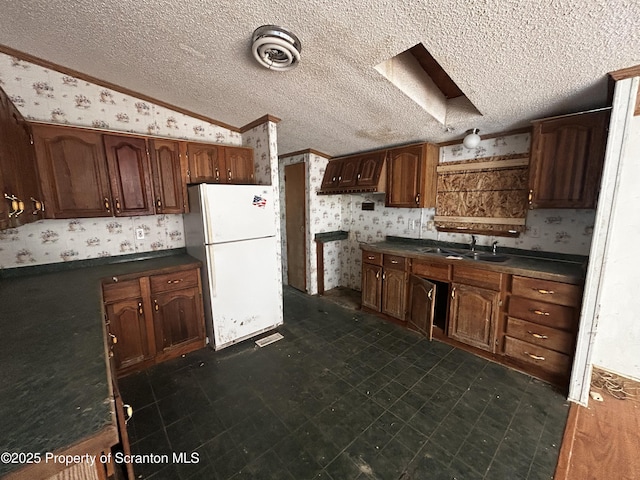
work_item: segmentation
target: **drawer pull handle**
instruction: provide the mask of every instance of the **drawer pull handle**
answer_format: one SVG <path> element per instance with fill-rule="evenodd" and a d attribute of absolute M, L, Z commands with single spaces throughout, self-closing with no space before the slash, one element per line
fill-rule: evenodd
<path fill-rule="evenodd" d="M 400 263 L 396 260 L 391 260 L 390 264 L 391 263 L 392 264 L 396 264 Z"/>
<path fill-rule="evenodd" d="M 531 312 L 537 315 L 548 316 L 551 314 L 549 312 L 541 311 L 543 310 L 533 309 L 535 310 L 531 310 Z"/>
<path fill-rule="evenodd" d="M 529 334 L 535 338 L 544 340 L 548 339 L 548 336 L 541 334 L 535 333 L 531 331 L 528 331 L 528 335 Z"/>
<path fill-rule="evenodd" d="M 556 293 L 552 290 L 550 290 L 542 289 L 532 288 L 533 290 L 538 292 L 539 293 L 544 295 L 547 294 L 552 294 Z"/>
<path fill-rule="evenodd" d="M 104 206 L 106 211 L 110 212 L 110 205 L 109 201 L 107 197 L 104 197 Z"/>
<path fill-rule="evenodd" d="M 167 284 L 175 284 L 179 283 L 183 281 L 183 279 L 178 279 L 174 280 L 169 280 L 168 279 Z"/>
<path fill-rule="evenodd" d="M 527 352 L 523 352 L 526 353 L 524 354 L 535 360 L 544 361 L 546 357 L 533 354 Z"/>
<path fill-rule="evenodd" d="M 368 256 L 369 261 L 370 260 L 374 260 L 376 258 L 373 256 Z"/>
<path fill-rule="evenodd" d="M 116 211 L 119 213 L 121 209 L 121 207 L 118 197 L 117 199 L 116 197 L 115 202 Z"/>

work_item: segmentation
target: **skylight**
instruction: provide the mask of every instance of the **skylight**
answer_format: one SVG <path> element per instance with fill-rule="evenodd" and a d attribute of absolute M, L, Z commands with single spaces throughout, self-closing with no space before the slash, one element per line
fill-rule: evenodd
<path fill-rule="evenodd" d="M 447 108 L 450 100 L 462 97 L 468 100 L 461 90 L 427 50 L 421 42 L 407 50 L 375 66 L 377 71 L 443 125 L 446 123 Z"/>

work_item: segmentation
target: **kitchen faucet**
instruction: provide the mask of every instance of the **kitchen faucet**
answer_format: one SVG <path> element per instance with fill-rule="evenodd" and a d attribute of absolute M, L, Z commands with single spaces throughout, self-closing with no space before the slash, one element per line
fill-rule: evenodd
<path fill-rule="evenodd" d="M 471 237 L 470 248 L 472 252 L 475 251 L 476 241 L 476 237 L 475 235 L 471 235 Z"/>

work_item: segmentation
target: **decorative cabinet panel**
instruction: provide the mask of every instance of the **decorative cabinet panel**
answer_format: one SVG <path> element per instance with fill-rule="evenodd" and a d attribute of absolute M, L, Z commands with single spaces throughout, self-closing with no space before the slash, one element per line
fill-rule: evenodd
<path fill-rule="evenodd" d="M 156 213 L 167 214 L 177 214 L 185 212 L 185 195 L 184 190 L 186 183 L 182 178 L 181 171 L 181 163 L 180 144 L 176 141 L 156 139 L 150 139 L 149 144 L 155 196 L 154 200 Z"/>
<path fill-rule="evenodd" d="M 220 145 L 189 143 L 188 147 L 189 183 L 219 183 L 248 184 L 254 182 L 255 168 L 253 158 L 253 149 L 244 147 L 228 147 Z"/>
<path fill-rule="evenodd" d="M 32 128 L 34 137 L 38 167 L 45 204 L 45 213 L 47 218 L 71 218 L 109 216 L 113 216 L 109 178 L 101 133 L 63 127 L 34 124 Z"/>
<path fill-rule="evenodd" d="M 602 172 L 606 143 L 610 110 L 603 110 L 534 121 L 529 185 L 530 189 L 529 208 L 595 208 Z"/>
<path fill-rule="evenodd" d="M 205 343 L 205 329 L 199 269 L 190 264 L 176 268 L 166 269 L 156 273 L 150 272 L 111 278 L 103 281 L 103 298 L 105 306 L 108 343 L 113 355 L 118 377 L 203 347 Z"/>
<path fill-rule="evenodd" d="M 321 185 L 320 191 L 330 191 L 334 190 L 338 187 L 339 177 L 340 172 L 342 167 L 342 162 L 339 160 L 332 160 L 327 164 Z"/>
<path fill-rule="evenodd" d="M 475 347 L 494 352 L 494 343 L 499 297 L 499 292 L 475 286 L 453 283 L 452 285 L 451 302 L 449 316 L 449 329 L 448 333 L 451 338 Z"/>
<path fill-rule="evenodd" d="M 381 311 L 382 291 L 382 267 L 380 266 L 367 263 L 362 263 L 362 306 L 369 308 L 376 311 Z"/>
<path fill-rule="evenodd" d="M 116 216 L 151 215 L 155 213 L 151 175 L 151 169 L 148 157 L 146 140 L 142 138 L 108 135 L 103 136 L 109 174 L 113 204 L 113 210 Z"/>
<path fill-rule="evenodd" d="M 407 282 L 408 278 L 407 273 L 402 270 L 390 268 L 385 268 L 383 274 L 382 303 L 382 312 L 393 317 L 401 320 L 405 319 L 406 300 Z"/>
<path fill-rule="evenodd" d="M 436 184 L 436 167 L 438 159 L 438 149 L 435 145 L 427 144 L 416 145 L 392 149 L 387 152 L 387 173 L 386 206 L 391 207 L 426 208 L 435 206 Z"/>
<path fill-rule="evenodd" d="M 2 89 L 0 91 L 0 229 L 15 227 L 43 218 L 43 208 L 35 159 L 35 153 L 28 125 Z"/>

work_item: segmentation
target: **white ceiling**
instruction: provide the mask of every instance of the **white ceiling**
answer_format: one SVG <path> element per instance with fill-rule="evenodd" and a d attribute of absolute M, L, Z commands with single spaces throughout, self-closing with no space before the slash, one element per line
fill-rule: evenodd
<path fill-rule="evenodd" d="M 310 148 L 334 155 L 420 140 L 439 142 L 462 137 L 468 128 L 476 127 L 486 134 L 526 126 L 531 119 L 605 106 L 607 89 L 606 72 L 640 64 L 640 3 L 636 0 L 461 0 L 443 1 L 375 0 L 357 1 L 299 0 L 295 1 L 139 0 L 0 0 L 0 43 L 10 47 L 240 128 L 267 113 L 283 119 L 278 126 L 278 152 L 283 153 Z M 451 132 L 383 78 L 373 67 L 421 41 L 483 115 L 466 112 L 463 104 L 449 108 L 446 123 Z M 294 32 L 302 42 L 302 58 L 299 67 L 287 72 L 275 72 L 259 67 L 249 50 L 252 31 L 264 24 L 278 24 Z"/>

